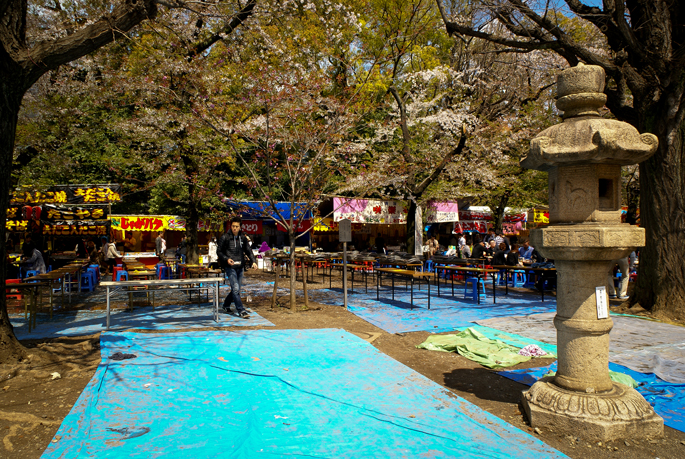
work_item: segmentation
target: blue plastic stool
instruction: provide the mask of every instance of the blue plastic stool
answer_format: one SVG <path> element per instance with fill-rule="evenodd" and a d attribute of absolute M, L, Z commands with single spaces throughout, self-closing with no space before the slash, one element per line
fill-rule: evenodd
<path fill-rule="evenodd" d="M 91 271 L 95 273 L 96 280 L 96 284 L 100 282 L 100 272 L 99 265 L 89 265 L 87 269 L 89 271 Z"/>
<path fill-rule="evenodd" d="M 498 285 L 503 286 L 508 282 L 507 278 L 508 274 L 507 270 L 502 269 L 497 273 L 498 279 Z"/>
<path fill-rule="evenodd" d="M 162 266 L 160 269 L 160 275 L 157 277 L 160 279 L 172 279 L 171 275 L 172 271 L 168 266 Z"/>
<path fill-rule="evenodd" d="M 426 272 L 433 272 L 433 268 L 434 264 L 433 260 L 427 260 L 425 263 L 425 268 Z"/>
<path fill-rule="evenodd" d="M 526 280 L 526 276 L 524 272 L 525 271 L 521 271 L 517 270 L 512 272 L 511 285 L 513 287 L 523 287 L 527 284 Z"/>
<path fill-rule="evenodd" d="M 94 291 L 96 283 L 95 280 L 95 273 L 90 270 L 85 271 L 87 272 L 82 273 L 81 278 L 81 291 L 86 291 L 90 292 Z"/>
<path fill-rule="evenodd" d="M 470 298 L 477 302 L 479 297 L 484 300 L 486 298 L 485 289 L 485 285 L 483 279 L 475 278 L 476 277 L 465 278 L 465 283 L 464 298 Z M 479 285 L 482 286 L 482 293 L 479 288 Z M 471 288 L 468 286 L 471 285 Z"/>
<path fill-rule="evenodd" d="M 27 270 L 25 273 L 25 278 L 30 277 L 31 277 L 35 276 L 39 274 L 39 271 L 35 270 Z"/>
<path fill-rule="evenodd" d="M 127 271 L 119 270 L 121 271 L 117 271 L 116 277 L 116 281 L 121 281 L 123 277 L 126 281 L 128 281 L 128 273 Z"/>

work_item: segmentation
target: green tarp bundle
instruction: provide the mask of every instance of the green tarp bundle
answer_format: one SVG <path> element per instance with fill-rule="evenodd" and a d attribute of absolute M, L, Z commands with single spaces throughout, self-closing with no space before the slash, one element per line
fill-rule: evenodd
<path fill-rule="evenodd" d="M 449 352 L 455 352 L 488 368 L 503 368 L 515 365 L 530 360 L 531 356 L 523 356 L 518 354 L 520 348 L 508 344 L 500 340 L 494 340 L 487 337 L 473 328 L 468 328 L 457 334 L 431 336 L 417 347 L 430 350 Z M 556 358 L 555 354 L 547 354 L 545 358 Z"/>

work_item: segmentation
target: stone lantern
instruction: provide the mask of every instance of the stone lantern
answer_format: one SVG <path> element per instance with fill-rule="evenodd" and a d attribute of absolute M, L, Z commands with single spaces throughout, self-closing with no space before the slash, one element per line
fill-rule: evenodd
<path fill-rule="evenodd" d="M 597 110 L 607 102 L 604 90 L 605 75 L 602 67 L 581 65 L 560 72 L 557 81 L 557 107 L 564 112 L 563 122 L 546 129 L 532 140 L 528 156 L 521 161 L 521 167 L 549 172 L 549 226 L 531 231 L 531 243 L 543 256 L 554 260 L 557 271 L 557 312 L 554 322 L 557 332 L 558 370 L 555 376 L 541 379 L 523 394 L 523 405 L 532 426 L 553 428 L 556 433 L 566 433 L 592 440 L 608 441 L 628 437 L 636 438 L 659 437 L 663 435 L 663 421 L 635 389 L 611 381 L 608 368 L 609 333 L 614 324 L 607 312 L 608 298 L 605 288 L 612 261 L 625 257 L 636 247 L 645 246 L 645 229 L 621 223 L 620 213 L 621 193 L 621 166 L 638 163 L 653 155 L 658 145 L 657 137 L 651 134 L 641 134 L 628 123 L 601 118 Z"/>

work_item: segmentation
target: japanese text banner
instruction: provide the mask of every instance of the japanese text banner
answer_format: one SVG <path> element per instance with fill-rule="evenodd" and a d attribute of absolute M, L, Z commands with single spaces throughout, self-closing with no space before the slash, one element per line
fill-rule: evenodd
<path fill-rule="evenodd" d="M 358 199 L 334 198 L 334 221 L 338 222 L 342 220 L 347 219 L 354 223 L 391 224 L 406 224 L 407 220 L 407 210 L 404 202 L 400 201 L 387 201 Z"/>

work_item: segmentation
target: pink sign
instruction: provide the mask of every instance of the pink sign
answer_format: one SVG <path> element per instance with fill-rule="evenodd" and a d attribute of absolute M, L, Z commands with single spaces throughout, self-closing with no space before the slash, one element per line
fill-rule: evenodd
<path fill-rule="evenodd" d="M 406 218 L 407 210 L 404 202 L 400 201 L 385 201 L 360 199 L 334 198 L 334 221 L 338 222 L 342 220 L 347 219 L 354 223 L 391 224 L 406 224 Z"/>
<path fill-rule="evenodd" d="M 457 202 L 436 202 L 432 201 L 428 203 L 426 210 L 426 222 L 431 223 L 454 222 L 459 221 L 459 214 Z"/>

